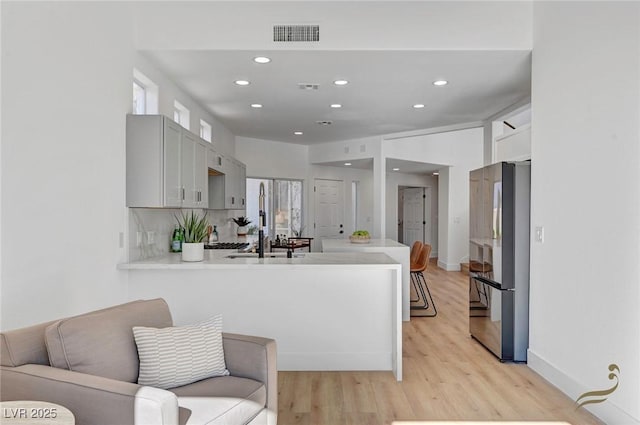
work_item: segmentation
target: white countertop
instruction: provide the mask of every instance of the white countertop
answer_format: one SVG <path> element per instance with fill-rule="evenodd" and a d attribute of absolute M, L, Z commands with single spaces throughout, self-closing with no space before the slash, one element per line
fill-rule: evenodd
<path fill-rule="evenodd" d="M 372 249 L 373 250 L 381 248 L 407 248 L 409 247 L 391 239 L 370 239 L 368 243 L 354 243 L 347 239 L 323 239 L 322 244 L 323 250 L 331 250 L 336 248 L 362 251 Z"/>
<path fill-rule="evenodd" d="M 231 255 L 243 255 L 234 250 L 205 250 L 205 257 L 203 262 L 182 262 L 180 253 L 170 253 L 164 256 L 143 260 L 119 264 L 117 269 L 128 270 L 161 269 L 181 269 L 185 270 L 208 269 L 244 269 L 256 267 L 305 268 L 313 266 L 359 268 L 363 266 L 389 269 L 399 265 L 399 263 L 383 253 L 308 253 L 296 252 L 294 258 L 286 258 L 286 253 L 279 254 L 276 258 L 268 257 L 276 253 L 265 253 L 266 258 L 249 257 L 227 258 Z"/>

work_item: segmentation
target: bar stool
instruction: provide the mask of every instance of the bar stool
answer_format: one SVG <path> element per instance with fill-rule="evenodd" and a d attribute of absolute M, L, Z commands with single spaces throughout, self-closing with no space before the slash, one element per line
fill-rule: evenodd
<path fill-rule="evenodd" d="M 417 240 L 413 244 L 411 248 L 410 255 L 410 265 L 412 265 L 418 261 L 423 245 L 424 245 L 422 241 Z M 417 298 L 410 298 L 410 302 L 416 302 L 420 300 L 418 288 L 413 279 L 413 275 L 409 275 Z"/>
<path fill-rule="evenodd" d="M 423 272 L 426 271 L 429 261 L 430 254 L 432 248 L 430 244 L 424 244 L 421 250 L 417 261 L 411 264 L 410 270 L 410 274 L 412 281 L 423 301 L 423 304 L 419 305 L 412 305 L 410 310 L 426 310 L 432 307 L 433 309 L 433 314 L 419 314 L 423 317 L 435 317 L 437 314 L 437 310 L 426 280 Z M 427 299 L 427 294 L 429 298 L 429 302 Z"/>

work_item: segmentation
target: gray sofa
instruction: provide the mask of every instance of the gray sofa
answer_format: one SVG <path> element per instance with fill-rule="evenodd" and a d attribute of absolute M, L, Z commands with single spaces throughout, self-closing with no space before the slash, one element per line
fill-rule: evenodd
<path fill-rule="evenodd" d="M 275 425 L 277 421 L 277 377 L 275 340 L 265 338 L 223 333 L 223 343 L 226 365 L 231 375 L 210 378 L 168 390 L 138 385 L 137 380 L 139 361 L 132 326 L 163 328 L 174 325 L 168 307 L 163 299 L 137 301 L 64 319 L 0 333 L 0 396 L 2 401 L 31 400 L 52 402 L 64 406 L 72 411 L 78 424 L 122 425 L 135 424 L 163 425 L 190 424 L 264 424 Z"/>

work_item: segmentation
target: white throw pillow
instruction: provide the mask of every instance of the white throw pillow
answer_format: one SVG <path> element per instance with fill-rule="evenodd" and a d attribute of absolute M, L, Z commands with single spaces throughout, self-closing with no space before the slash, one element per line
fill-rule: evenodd
<path fill-rule="evenodd" d="M 205 321 L 193 325 L 162 328 L 132 327 L 140 361 L 138 384 L 165 389 L 177 387 L 215 376 L 222 376 L 229 375 L 225 362 L 222 339 L 222 315 L 217 315 Z"/>

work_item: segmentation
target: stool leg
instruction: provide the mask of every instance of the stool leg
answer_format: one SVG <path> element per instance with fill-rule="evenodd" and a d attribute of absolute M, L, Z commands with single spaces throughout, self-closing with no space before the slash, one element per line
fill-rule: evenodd
<path fill-rule="evenodd" d="M 420 300 L 420 296 L 418 290 L 418 288 L 415 281 L 414 274 L 415 273 L 410 273 L 410 277 L 411 283 L 413 287 L 414 291 L 416 295 L 416 298 L 410 298 L 410 302 L 417 302 Z"/>
<path fill-rule="evenodd" d="M 422 280 L 425 278 L 421 272 L 415 272 L 411 274 L 415 276 L 415 283 L 419 291 L 419 299 L 422 299 L 423 303 L 420 305 L 415 305 L 411 306 L 411 309 L 416 310 L 422 310 L 428 308 L 428 303 L 424 289 L 422 285 Z"/>
<path fill-rule="evenodd" d="M 417 273 L 416 278 L 418 282 L 420 290 L 424 303 L 422 306 L 411 306 L 411 309 L 419 309 L 426 310 L 430 308 L 434 309 L 432 314 L 424 315 L 419 315 L 422 317 L 435 317 L 437 314 L 437 310 L 432 296 L 430 291 L 425 277 L 422 272 Z M 430 301 L 430 305 L 427 299 L 427 294 Z M 424 282 L 424 286 L 423 288 L 422 282 Z M 424 292 L 426 287 L 426 293 Z"/>

